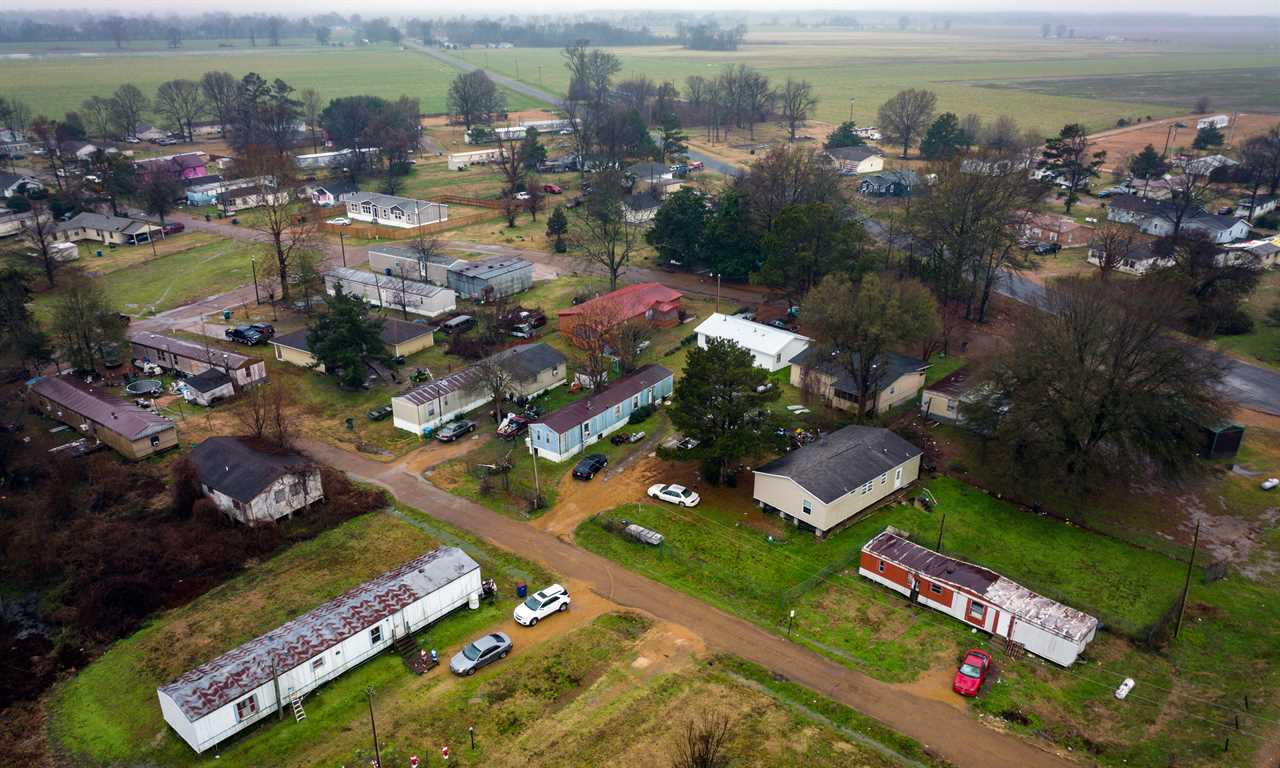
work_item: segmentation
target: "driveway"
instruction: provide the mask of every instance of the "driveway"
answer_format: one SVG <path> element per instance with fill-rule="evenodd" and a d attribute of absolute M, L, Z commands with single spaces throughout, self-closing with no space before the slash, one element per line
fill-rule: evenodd
<path fill-rule="evenodd" d="M 863 675 L 695 599 L 628 570 L 556 536 L 440 490 L 396 464 L 382 464 L 315 441 L 303 440 L 299 446 L 305 453 L 360 480 L 380 485 L 394 494 L 398 500 L 578 582 L 618 605 L 640 610 L 698 633 L 711 650 L 735 654 L 782 674 L 794 682 L 847 705 L 927 745 L 930 750 L 961 768 L 987 768 L 998 765 L 1015 765 L 1021 768 L 1063 768 L 1075 764 L 1035 745 L 980 725 L 971 716 L 941 701 L 913 694 Z"/>

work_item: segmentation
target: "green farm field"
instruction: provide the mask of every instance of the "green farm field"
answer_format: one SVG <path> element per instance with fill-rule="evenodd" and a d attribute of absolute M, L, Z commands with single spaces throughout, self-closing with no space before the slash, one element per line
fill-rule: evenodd
<path fill-rule="evenodd" d="M 299 90 L 315 87 L 325 99 L 362 94 L 395 99 L 402 95 L 419 98 L 424 113 L 443 113 L 449 84 L 457 72 L 452 67 L 422 55 L 387 46 L 352 48 L 299 47 L 158 51 L 92 56 L 64 56 L 23 59 L 0 59 L 0 95 L 25 101 L 34 113 L 60 117 L 65 111 L 76 110 L 88 96 L 108 96 L 118 86 L 129 81 L 151 95 L 162 82 L 176 78 L 198 79 L 207 70 L 225 70 L 238 77 L 254 71 L 269 79 L 281 78 Z M 526 97 L 508 93 L 508 107 L 516 109 L 537 105 Z"/>
<path fill-rule="evenodd" d="M 816 117 L 829 123 L 848 119 L 852 97 L 854 121 L 862 125 L 875 124 L 877 107 L 895 92 L 908 87 L 927 88 L 939 94 L 939 111 L 975 112 L 987 119 L 1008 113 L 1027 126 L 1054 133 L 1066 122 L 1078 121 L 1095 130 L 1111 127 L 1119 117 L 1185 115 L 1198 93 L 1186 95 L 1186 105 L 1130 100 L 1122 90 L 1109 91 L 1101 98 L 1017 88 L 986 87 L 1003 82 L 1032 79 L 1189 72 L 1199 73 L 1280 65 L 1280 55 L 1273 52 L 1234 52 L 1113 44 L 1082 40 L 1047 40 L 976 35 L 906 34 L 863 32 L 811 34 L 783 32 L 748 36 L 748 43 L 736 52 L 689 51 L 675 46 L 611 48 L 623 64 L 621 78 L 641 73 L 655 80 L 674 80 L 681 86 L 688 75 L 715 76 L 726 64 L 741 62 L 758 68 L 778 82 L 789 76 L 813 82 L 820 100 Z M 568 78 L 559 49 L 510 49 L 451 52 L 470 62 L 516 78 L 530 84 L 563 93 Z"/>

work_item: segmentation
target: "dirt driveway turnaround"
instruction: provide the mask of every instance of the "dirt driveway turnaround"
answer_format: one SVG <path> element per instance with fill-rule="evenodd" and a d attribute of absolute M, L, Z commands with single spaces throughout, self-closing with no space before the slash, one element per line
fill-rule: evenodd
<path fill-rule="evenodd" d="M 847 705 L 926 745 L 930 750 L 961 768 L 1015 765 L 1021 768 L 1063 768 L 1078 763 L 1016 738 L 981 726 L 971 716 L 942 702 L 925 698 L 867 677 L 689 596 L 625 569 L 534 526 L 499 515 L 479 505 L 444 492 L 405 470 L 400 464 L 383 464 L 305 439 L 298 446 L 314 458 L 360 479 L 387 488 L 401 501 L 499 546 L 535 561 L 573 582 L 589 585 L 591 590 L 617 605 L 644 611 L 663 621 L 686 628 L 701 636 L 710 650 L 732 653 L 761 665 L 823 695 Z"/>

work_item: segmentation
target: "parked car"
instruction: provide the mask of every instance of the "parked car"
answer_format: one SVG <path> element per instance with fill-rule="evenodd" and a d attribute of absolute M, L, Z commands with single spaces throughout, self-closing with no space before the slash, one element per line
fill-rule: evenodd
<path fill-rule="evenodd" d="M 343 217 L 335 217 L 326 220 L 326 223 L 339 226 L 347 226 L 352 224 L 351 218 Z"/>
<path fill-rule="evenodd" d="M 531 420 L 523 416 L 516 414 L 509 414 L 499 426 L 496 433 L 501 439 L 512 439 L 526 431 Z"/>
<path fill-rule="evenodd" d="M 609 460 L 602 454 L 590 454 L 581 459 L 574 468 L 572 473 L 574 478 L 586 481 L 590 480 L 607 466 Z"/>
<path fill-rule="evenodd" d="M 686 507 L 695 507 L 700 501 L 700 496 L 693 490 L 677 484 L 656 484 L 649 487 L 647 493 L 649 497 Z"/>
<path fill-rule="evenodd" d="M 559 185 L 548 183 L 543 185 L 542 189 L 544 193 L 557 195 L 562 193 L 563 189 Z"/>
<path fill-rule="evenodd" d="M 613 445 L 619 445 L 638 442 L 644 438 L 646 434 L 644 431 L 630 433 L 628 432 L 619 432 L 614 434 L 610 440 Z"/>
<path fill-rule="evenodd" d="M 273 338 L 275 334 L 274 326 L 268 323 L 258 322 L 260 323 L 253 323 L 248 326 L 265 339 Z"/>
<path fill-rule="evenodd" d="M 548 616 L 553 613 L 567 610 L 571 604 L 571 599 L 566 589 L 559 584 L 553 584 L 533 594 L 515 608 L 513 617 L 516 622 L 523 626 L 535 626 L 539 620 Z"/>
<path fill-rule="evenodd" d="M 456 675 L 469 675 L 473 674 L 482 667 L 507 656 L 512 649 L 513 645 L 511 639 L 503 633 L 495 632 L 481 637 L 465 646 L 450 662 L 450 670 Z"/>
<path fill-rule="evenodd" d="M 162 228 L 163 235 L 171 235 L 180 233 L 185 230 L 185 225 L 178 222 L 173 222 L 166 224 Z"/>
<path fill-rule="evenodd" d="M 246 325 L 226 329 L 224 333 L 225 337 L 234 342 L 244 344 L 249 346 L 253 346 L 259 343 L 263 340 L 261 335 L 250 326 Z"/>
<path fill-rule="evenodd" d="M 704 170 L 704 163 L 701 161 L 694 161 L 689 163 L 689 170 Z"/>
<path fill-rule="evenodd" d="M 384 420 L 391 416 L 393 412 L 393 408 L 390 404 L 386 404 L 377 407 L 371 410 L 366 414 L 370 421 L 379 421 Z"/>
<path fill-rule="evenodd" d="M 961 664 L 955 675 L 953 682 L 953 691 L 963 696 L 973 697 L 978 694 L 988 674 L 992 660 L 990 655 L 984 651 L 977 649 L 970 649 L 965 655 Z"/>
<path fill-rule="evenodd" d="M 1038 243 L 1034 249 L 1034 253 L 1038 255 L 1050 255 L 1056 253 L 1062 249 L 1059 243 Z"/>
<path fill-rule="evenodd" d="M 521 323 L 512 327 L 510 334 L 513 337 L 521 339 L 528 339 L 533 337 L 534 333 L 534 329 L 527 323 Z"/>
<path fill-rule="evenodd" d="M 476 424 L 469 420 L 463 419 L 457 421 L 451 422 L 443 426 L 436 434 L 438 440 L 445 442 L 452 442 L 473 431 L 476 429 Z"/>
<path fill-rule="evenodd" d="M 459 315 L 447 321 L 440 326 L 440 330 L 447 335 L 466 332 L 476 325 L 476 321 L 474 317 L 470 315 Z"/>
<path fill-rule="evenodd" d="M 676 443 L 676 448 L 683 450 L 691 450 L 695 448 L 699 445 L 699 441 L 690 437 L 685 437 Z"/>
<path fill-rule="evenodd" d="M 520 201 L 524 201 L 530 199 L 530 193 L 526 191 L 517 192 L 513 199 Z"/>

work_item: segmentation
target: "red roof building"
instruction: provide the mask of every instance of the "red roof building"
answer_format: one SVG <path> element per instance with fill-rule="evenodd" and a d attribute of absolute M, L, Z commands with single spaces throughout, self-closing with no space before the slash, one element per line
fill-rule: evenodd
<path fill-rule="evenodd" d="M 642 319 L 657 328 L 671 328 L 679 323 L 682 293 L 659 283 L 652 282 L 629 285 L 559 312 L 559 330 L 576 344 L 580 334 L 575 334 L 574 328 L 582 324 L 590 324 L 598 333 L 634 319 Z"/>

